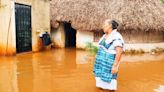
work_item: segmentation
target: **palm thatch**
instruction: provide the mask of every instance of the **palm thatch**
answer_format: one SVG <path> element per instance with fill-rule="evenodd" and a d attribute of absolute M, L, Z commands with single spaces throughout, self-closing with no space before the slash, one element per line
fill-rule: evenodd
<path fill-rule="evenodd" d="M 51 20 L 53 21 L 57 20 L 62 21 L 66 21 L 71 20 L 72 22 L 73 27 L 77 29 L 78 30 L 82 30 L 86 31 L 97 30 L 101 29 L 102 24 L 105 19 L 114 19 L 118 21 L 121 25 L 119 29 L 123 32 L 127 34 L 128 30 L 138 32 L 145 31 L 143 32 L 152 31 L 158 31 L 162 32 L 162 36 L 164 33 L 164 4 L 160 1 L 162 0 L 52 0 L 51 3 Z M 160 39 L 164 39 L 163 35 Z"/>

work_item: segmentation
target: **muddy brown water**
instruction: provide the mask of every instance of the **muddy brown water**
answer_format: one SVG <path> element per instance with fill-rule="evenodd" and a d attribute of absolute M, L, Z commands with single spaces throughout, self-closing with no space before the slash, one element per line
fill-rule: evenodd
<path fill-rule="evenodd" d="M 19 54 L 13 57 L 0 57 L 0 92 L 100 92 L 95 86 L 95 82 L 93 74 L 92 69 L 94 58 L 89 56 L 87 52 L 85 51 L 73 49 L 54 49 L 56 50 L 47 51 L 36 53 L 27 53 Z M 164 54 L 157 54 L 153 55 L 149 54 L 144 54 L 142 55 L 123 55 L 122 62 L 120 66 L 118 81 L 118 92 L 164 92 Z"/>

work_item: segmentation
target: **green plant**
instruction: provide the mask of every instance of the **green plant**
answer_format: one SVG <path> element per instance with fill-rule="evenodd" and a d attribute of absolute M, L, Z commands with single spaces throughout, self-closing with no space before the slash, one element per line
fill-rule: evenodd
<path fill-rule="evenodd" d="M 146 52 L 142 49 L 137 50 L 133 49 L 129 49 L 131 50 L 127 50 L 126 49 L 125 54 L 135 55 L 133 54 L 144 54 Z"/>
<path fill-rule="evenodd" d="M 45 2 L 50 1 L 52 0 L 43 0 Z"/>
<path fill-rule="evenodd" d="M 151 50 L 151 52 L 158 53 L 164 52 L 164 49 L 162 48 L 157 47 L 157 48 Z"/>
<path fill-rule="evenodd" d="M 161 0 L 162 3 L 164 3 L 164 0 Z"/>
<path fill-rule="evenodd" d="M 86 48 L 90 53 L 92 55 L 96 55 L 97 51 L 98 51 L 98 47 L 94 45 L 92 44 L 94 43 L 88 42 L 86 44 Z"/>

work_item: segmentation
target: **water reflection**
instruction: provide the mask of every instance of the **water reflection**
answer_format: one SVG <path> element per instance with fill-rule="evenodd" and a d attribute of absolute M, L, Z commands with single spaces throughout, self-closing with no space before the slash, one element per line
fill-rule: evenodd
<path fill-rule="evenodd" d="M 164 66 L 163 68 L 164 64 L 164 60 L 162 61 L 145 62 L 137 62 L 133 63 L 129 62 L 123 62 L 121 65 L 119 73 L 120 77 L 119 75 L 119 85 L 120 83 L 119 88 L 120 90 L 117 92 L 129 92 L 127 91 L 134 92 L 154 92 L 154 89 L 157 88 L 158 85 L 163 85 L 164 83 Z"/>
<path fill-rule="evenodd" d="M 17 78 L 17 67 L 16 62 L 12 62 L 13 60 L 14 59 L 10 57 L 8 58 L 1 57 L 0 60 L 0 92 L 18 92 L 18 85 L 17 81 L 18 83 Z"/>
<path fill-rule="evenodd" d="M 160 85 L 156 90 L 155 88 L 155 92 L 164 92 L 164 86 Z"/>
<path fill-rule="evenodd" d="M 95 87 L 95 82 L 94 77 L 92 73 L 92 67 L 94 59 L 94 58 L 91 59 L 85 51 L 73 49 L 57 49 L 50 51 L 46 51 L 38 53 L 33 53 L 20 54 L 15 57 L 0 57 L 0 92 L 100 92 L 98 91 L 100 90 Z M 159 87 L 159 85 L 164 85 L 164 59 L 157 56 L 155 56 L 159 59 L 153 60 L 152 62 L 142 62 L 145 61 L 141 60 L 140 56 L 128 56 L 124 56 L 123 62 L 121 64 L 119 74 L 119 81 L 118 92 L 151 92 L 155 91 L 158 92 L 162 92 L 163 87 Z M 141 62 L 130 62 L 134 60 L 133 59 L 137 61 L 143 61 Z M 144 60 L 145 58 L 151 55 L 145 55 L 146 57 L 142 56 Z M 160 54 L 160 57 L 163 55 L 163 54 Z M 146 61 L 151 61 L 149 60 L 148 59 Z M 138 60 L 136 60 L 137 58 L 138 57 Z"/>

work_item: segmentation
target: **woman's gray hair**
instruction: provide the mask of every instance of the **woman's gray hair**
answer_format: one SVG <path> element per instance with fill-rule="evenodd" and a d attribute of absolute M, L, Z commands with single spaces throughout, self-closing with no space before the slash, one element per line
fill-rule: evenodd
<path fill-rule="evenodd" d="M 105 19 L 105 23 L 110 24 L 108 25 L 112 25 L 112 28 L 113 30 L 118 28 L 119 25 L 118 22 L 117 22 L 114 20 L 107 19 L 106 21 Z"/>

